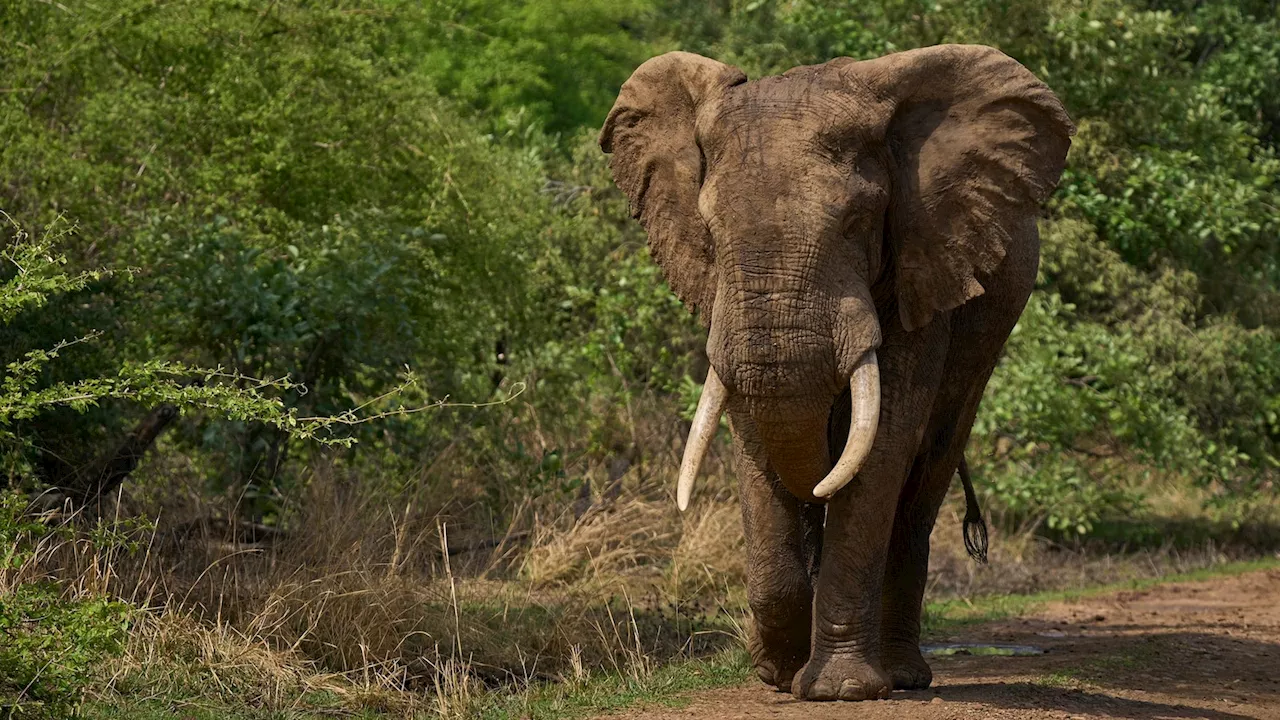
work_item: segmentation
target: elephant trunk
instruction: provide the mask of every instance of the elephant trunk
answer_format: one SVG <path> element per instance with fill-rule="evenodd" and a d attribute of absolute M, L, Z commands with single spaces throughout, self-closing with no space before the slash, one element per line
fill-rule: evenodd
<path fill-rule="evenodd" d="M 816 501 L 811 490 L 822 481 L 831 468 L 826 427 L 826 414 L 814 410 L 803 419 L 790 414 L 785 420 L 764 415 L 753 418 L 760 444 L 768 461 L 769 468 L 775 472 L 783 486 L 797 498 L 807 501 Z"/>
<path fill-rule="evenodd" d="M 755 413 L 759 434 L 772 466 L 786 487 L 797 497 L 804 500 L 825 500 L 850 482 L 868 458 L 877 432 L 880 412 L 880 386 L 877 357 L 874 350 L 866 353 L 850 377 L 851 403 L 851 418 L 849 434 L 839 459 L 831 467 L 826 431 L 827 413 L 811 413 L 808 423 L 795 413 L 778 413 L 776 404 L 764 413 Z M 677 504 L 681 511 L 687 509 L 698 470 L 717 428 L 728 399 L 728 393 L 715 370 L 710 368 L 686 444 L 677 486 Z"/>
<path fill-rule="evenodd" d="M 878 362 L 874 351 L 868 351 L 858 363 L 849 380 L 851 402 L 849 434 L 838 459 L 832 466 L 827 431 L 829 407 L 820 407 L 804 415 L 788 412 L 778 412 L 778 405 L 774 404 L 756 415 L 755 421 L 771 466 L 782 482 L 797 498 L 812 502 L 824 501 L 851 482 L 868 458 L 878 429 L 880 409 L 880 390 Z"/>

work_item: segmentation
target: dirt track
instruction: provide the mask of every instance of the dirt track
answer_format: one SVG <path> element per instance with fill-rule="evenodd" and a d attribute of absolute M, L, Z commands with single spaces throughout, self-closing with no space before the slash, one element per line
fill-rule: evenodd
<path fill-rule="evenodd" d="M 1172 584 L 1049 606 L 1029 617 L 967 628 L 952 641 L 1029 644 L 1044 649 L 1047 654 L 1031 657 L 965 656 L 930 658 L 935 675 L 934 687 L 922 692 L 895 692 L 890 700 L 862 703 L 801 703 L 754 682 L 740 688 L 709 691 L 695 695 L 687 708 L 636 710 L 621 716 L 631 720 L 755 720 L 916 719 L 991 718 L 1001 720 L 1062 720 L 1068 718 L 1205 719 L 1280 718 L 1280 569 L 1202 582 Z"/>

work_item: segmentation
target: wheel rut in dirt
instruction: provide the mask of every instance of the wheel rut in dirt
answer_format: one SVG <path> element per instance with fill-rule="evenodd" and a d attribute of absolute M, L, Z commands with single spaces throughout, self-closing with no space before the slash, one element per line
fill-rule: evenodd
<path fill-rule="evenodd" d="M 740 687 L 701 692 L 693 695 L 685 708 L 644 708 L 615 716 L 635 720 L 777 720 L 894 719 L 949 720 L 955 718 L 1052 720 L 1110 718 L 1235 720 L 1239 718 L 1280 718 L 1280 572 L 1275 569 L 1205 581 L 1173 583 L 1045 606 L 1026 616 L 964 628 L 944 641 L 1032 645 L 1046 652 L 1033 657 L 959 656 L 930 657 L 935 685 L 925 691 L 895 692 L 889 700 L 857 703 L 802 703 L 753 681 Z"/>

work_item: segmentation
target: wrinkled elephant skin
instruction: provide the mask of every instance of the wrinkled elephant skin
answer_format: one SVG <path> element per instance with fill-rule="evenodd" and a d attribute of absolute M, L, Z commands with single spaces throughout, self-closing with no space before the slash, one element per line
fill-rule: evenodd
<path fill-rule="evenodd" d="M 698 55 L 676 52 L 650 59 L 624 85 L 599 137 L 618 186 L 626 194 L 672 289 L 708 328 L 707 353 L 712 369 L 681 475 L 680 507 L 689 502 L 698 463 L 721 412 L 730 415 L 748 550 L 748 595 L 755 622 L 750 648 L 760 679 L 805 699 L 856 700 L 883 697 L 893 688 L 926 688 L 932 675 L 918 648 L 930 529 L 963 453 L 984 387 L 1033 286 L 1040 254 L 1036 218 L 1062 172 L 1074 127 L 1056 96 L 1024 67 L 992 48 L 947 44 L 860 62 L 844 58 L 749 82 L 740 70 Z"/>

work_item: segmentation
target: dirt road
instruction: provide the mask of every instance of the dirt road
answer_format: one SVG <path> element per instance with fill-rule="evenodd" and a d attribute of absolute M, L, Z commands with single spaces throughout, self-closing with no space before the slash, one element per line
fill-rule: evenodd
<path fill-rule="evenodd" d="M 1000 720 L 1049 720 L 1110 718 L 1219 720 L 1280 717 L 1280 569 L 1227 578 L 1157 586 L 1148 590 L 1122 592 L 1078 602 L 1051 605 L 1028 617 L 967 628 L 951 641 L 1034 645 L 1046 653 L 1035 657 L 961 656 L 931 658 L 935 686 L 923 692 L 895 692 L 890 700 L 861 703 L 798 703 L 787 694 L 772 692 L 756 681 L 739 688 L 710 691 L 695 695 L 687 708 L 637 710 L 623 716 L 629 720 L 828 720 L 856 718 L 860 720 L 988 718 Z"/>

